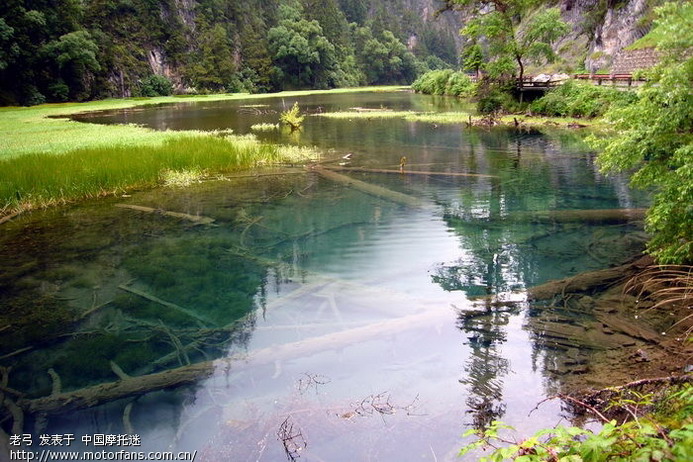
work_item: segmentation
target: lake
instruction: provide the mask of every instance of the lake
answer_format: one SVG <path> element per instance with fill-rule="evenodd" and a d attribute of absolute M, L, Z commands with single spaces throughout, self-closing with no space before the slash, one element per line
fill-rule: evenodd
<path fill-rule="evenodd" d="M 580 372 L 590 359 L 572 347 L 551 342 L 534 326 L 526 289 L 546 281 L 621 263 L 643 248 L 641 223 L 624 220 L 564 220 L 547 212 L 641 208 L 648 199 L 629 190 L 625 178 L 602 176 L 578 133 L 558 130 L 531 131 L 409 121 L 401 117 L 323 117 L 334 111 L 383 111 L 445 112 L 470 110 L 466 102 L 403 92 L 375 92 L 180 104 L 79 115 L 76 120 L 94 123 L 133 123 L 160 130 L 198 129 L 247 134 L 256 123 L 278 123 L 280 113 L 297 101 L 308 116 L 299 132 L 277 129 L 254 132 L 261 141 L 317 147 L 323 154 L 321 167 L 283 166 L 208 180 L 185 187 L 162 187 L 33 213 L 4 224 L 0 236 L 0 291 L 4 313 L 0 323 L 0 361 L 9 387 L 26 394 L 25 400 L 86 389 L 87 396 L 25 417 L 24 429 L 38 452 L 40 435 L 75 435 L 72 446 L 52 449 L 194 452 L 196 461 L 304 460 L 309 461 L 455 460 L 467 429 L 501 419 L 524 434 L 568 420 L 558 401 L 536 404 L 561 389 L 564 376 Z M 141 446 L 94 445 L 94 435 L 139 434 Z M 120 381 L 133 385 L 114 398 L 97 385 Z M 381 194 L 366 191 L 362 184 L 379 186 Z M 100 405 L 82 409 L 79 399 Z M 408 172 L 397 172 L 404 155 Z"/>

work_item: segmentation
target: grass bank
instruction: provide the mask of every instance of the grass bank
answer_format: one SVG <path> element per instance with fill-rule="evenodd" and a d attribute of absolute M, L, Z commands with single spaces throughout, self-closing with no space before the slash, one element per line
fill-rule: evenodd
<path fill-rule="evenodd" d="M 424 122 L 440 124 L 464 124 L 469 122 L 469 118 L 478 119 L 479 117 L 469 112 L 444 112 L 440 113 L 430 112 L 374 110 L 366 111 L 343 111 L 327 113 L 314 114 L 314 116 L 341 119 L 387 119 L 398 118 L 414 122 Z M 600 118 L 588 119 L 568 117 L 553 117 L 518 115 L 504 115 L 496 119 L 505 124 L 514 125 L 516 119 L 524 125 L 538 128 L 543 126 L 572 128 L 577 126 L 590 127 L 599 127 L 604 126 Z"/>
<path fill-rule="evenodd" d="M 165 142 L 194 133 L 183 131 L 158 131 L 131 125 L 100 125 L 72 121 L 65 117 L 78 113 L 106 110 L 131 108 L 139 106 L 175 103 L 236 100 L 258 100 L 275 97 L 293 97 L 317 94 L 332 94 L 371 91 L 393 91 L 407 87 L 386 86 L 342 89 L 283 92 L 271 94 L 230 94 L 113 99 L 82 103 L 70 103 L 50 104 L 28 107 L 10 107 L 0 108 L 0 160 L 6 159 L 29 153 L 39 153 L 61 154 L 83 148 L 123 146 L 160 146 Z"/>
<path fill-rule="evenodd" d="M 75 122 L 65 118 L 71 114 L 167 103 L 236 100 L 256 100 L 272 97 L 292 97 L 323 93 L 342 93 L 360 91 L 392 91 L 403 87 L 369 87 L 365 88 L 320 91 L 302 91 L 255 95 L 244 94 L 117 99 L 82 103 L 49 104 L 31 107 L 0 108 L 0 219 L 28 210 L 76 200 L 121 192 L 130 188 L 151 186 L 160 183 L 163 173 L 192 171 L 214 174 L 271 164 L 304 162 L 317 157 L 316 151 L 283 146 L 263 145 L 251 136 L 236 136 L 221 132 L 179 131 L 157 131 L 133 125 L 101 125 Z"/>

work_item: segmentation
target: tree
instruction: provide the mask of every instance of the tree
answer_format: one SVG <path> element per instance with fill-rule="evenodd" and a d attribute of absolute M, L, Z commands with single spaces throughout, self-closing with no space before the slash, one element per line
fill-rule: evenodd
<path fill-rule="evenodd" d="M 270 29 L 268 33 L 269 48 L 276 66 L 282 71 L 283 75 L 292 85 L 300 87 L 324 88 L 334 86 L 334 73 L 337 69 L 337 63 L 334 46 L 323 34 L 322 28 L 318 22 L 314 20 L 309 21 L 301 17 L 300 5 L 292 6 L 282 4 L 279 11 L 280 19 L 278 26 Z"/>
<path fill-rule="evenodd" d="M 57 63 L 60 75 L 69 88 L 71 96 L 81 99 L 81 93 L 88 90 L 90 77 L 94 72 L 99 71 L 101 67 L 97 59 L 98 48 L 88 31 L 80 30 L 63 35 L 57 40 L 50 42 L 43 48 L 43 52 Z"/>
<path fill-rule="evenodd" d="M 604 172 L 633 171 L 632 185 L 655 190 L 654 201 L 648 213 L 646 225 L 652 237 L 647 248 L 659 263 L 693 264 L 693 96 L 691 89 L 693 82 L 693 57 L 690 52 L 693 48 L 693 3 L 668 3 L 657 9 L 658 19 L 651 33 L 659 38 L 657 48 L 661 58 L 660 64 L 649 73 L 647 82 L 638 94 L 638 99 L 634 104 L 610 110 L 606 116 L 618 132 L 615 137 L 606 139 L 590 138 L 591 145 L 603 149 L 597 160 Z"/>
<path fill-rule="evenodd" d="M 392 32 L 386 30 L 379 37 L 375 36 L 369 27 L 360 27 L 353 25 L 352 35 L 355 46 L 357 62 L 365 74 L 367 84 L 410 83 L 417 77 L 417 62 L 415 56 L 396 38 Z"/>
<path fill-rule="evenodd" d="M 225 89 L 236 69 L 232 52 L 231 43 L 226 30 L 220 23 L 210 27 L 202 20 L 200 28 L 205 30 L 200 34 L 199 43 L 200 55 L 195 57 L 195 61 L 191 68 L 190 76 L 194 85 L 200 88 L 212 89 L 217 91 Z"/>
<path fill-rule="evenodd" d="M 569 29 L 566 23 L 561 20 L 559 8 L 541 9 L 537 11 L 532 8 L 538 4 L 535 0 L 450 0 L 446 2 L 451 6 L 461 7 L 472 11 L 472 18 L 461 32 L 475 43 L 485 40 L 487 47 L 486 51 L 488 59 L 485 69 L 491 77 L 496 78 L 505 75 L 518 73 L 521 80 L 524 76 L 524 71 L 527 60 L 539 61 L 543 59 L 549 62 L 556 58 L 550 44 L 567 33 Z"/>
<path fill-rule="evenodd" d="M 476 74 L 477 78 L 480 77 L 480 71 L 484 65 L 484 60 L 483 51 L 481 47 L 478 43 L 474 42 L 464 48 L 461 58 L 462 58 L 462 66 L 465 71 L 472 71 Z"/>

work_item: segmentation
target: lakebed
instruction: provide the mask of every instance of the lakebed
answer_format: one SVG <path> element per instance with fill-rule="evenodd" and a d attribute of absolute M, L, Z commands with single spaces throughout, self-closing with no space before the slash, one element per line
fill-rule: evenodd
<path fill-rule="evenodd" d="M 454 460 L 464 429 L 501 419 L 527 433 L 568 417 L 557 402 L 546 403 L 526 417 L 539 401 L 580 382 L 594 386 L 611 384 L 612 376 L 599 380 L 604 357 L 619 349 L 619 361 L 651 345 L 594 317 L 585 294 L 568 301 L 551 298 L 539 307 L 530 302 L 529 289 L 547 281 L 623 263 L 643 250 L 642 213 L 648 198 L 628 188 L 625 178 L 603 178 L 594 166 L 594 156 L 573 132 L 500 129 L 485 130 L 402 117 L 323 117 L 330 113 L 381 111 L 428 113 L 466 111 L 463 102 L 402 92 L 284 95 L 256 101 L 198 102 L 79 115 L 91 124 L 131 124 L 176 137 L 183 130 L 255 136 L 259 143 L 319 151 L 319 166 L 306 169 L 304 160 L 272 169 L 204 178 L 185 187 L 145 188 L 20 216 L 1 226 L 3 317 L 2 365 L 11 368 L 6 386 L 21 391 L 26 431 L 75 434 L 138 433 L 148 449 L 198 451 L 203 460 L 275 460 L 300 454 L 307 460 L 408 460 Z M 279 113 L 295 101 L 310 115 L 301 131 L 253 130 L 258 124 L 275 124 Z M 63 394 L 77 404 L 49 407 Z M 106 395 L 103 388 L 114 387 L 122 394 Z M 600 339 L 584 334 L 602 330 Z M 405 156 L 405 173 L 398 172 Z"/>

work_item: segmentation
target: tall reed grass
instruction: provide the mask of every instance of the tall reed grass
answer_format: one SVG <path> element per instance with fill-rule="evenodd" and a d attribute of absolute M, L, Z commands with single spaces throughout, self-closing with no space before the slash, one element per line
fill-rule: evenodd
<path fill-rule="evenodd" d="M 131 146 L 99 147 L 76 150 L 62 155 L 39 153 L 23 155 L 0 162 L 0 216 L 20 211 L 72 201 L 78 199 L 114 194 L 132 188 L 151 186 L 157 184 L 165 171 L 177 171 L 196 170 L 220 173 L 271 164 L 304 162 L 316 158 L 317 153 L 308 149 L 262 144 L 251 136 L 232 136 L 222 137 L 200 134 L 183 136 L 170 140 L 164 140 L 159 146 Z"/>

